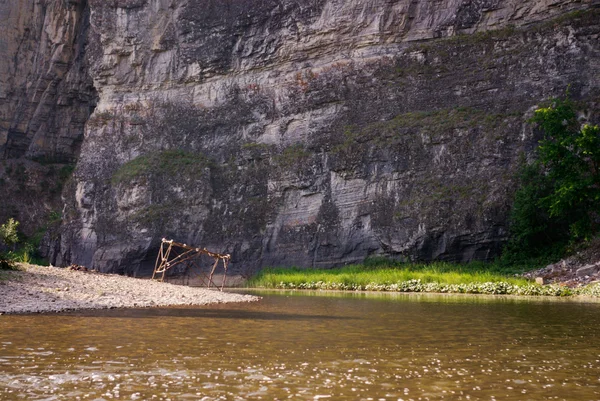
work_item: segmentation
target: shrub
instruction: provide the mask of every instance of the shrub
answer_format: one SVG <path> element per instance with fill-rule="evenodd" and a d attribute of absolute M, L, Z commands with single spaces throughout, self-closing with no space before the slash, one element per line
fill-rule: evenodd
<path fill-rule="evenodd" d="M 0 241 L 6 245 L 6 246 L 11 247 L 14 252 L 15 247 L 19 240 L 18 234 L 18 230 L 19 222 L 11 218 L 9 220 L 0 226 Z M 15 268 L 15 261 L 13 257 L 13 252 L 9 252 L 5 253 L 0 253 L 0 270 L 11 270 Z"/>
<path fill-rule="evenodd" d="M 15 245 L 18 243 L 19 239 L 17 230 L 20 223 L 11 217 L 6 223 L 0 225 L 0 238 L 4 244 L 14 249 Z"/>
<path fill-rule="evenodd" d="M 0 270 L 14 270 L 16 267 L 15 262 L 5 255 L 4 254 L 0 254 Z"/>

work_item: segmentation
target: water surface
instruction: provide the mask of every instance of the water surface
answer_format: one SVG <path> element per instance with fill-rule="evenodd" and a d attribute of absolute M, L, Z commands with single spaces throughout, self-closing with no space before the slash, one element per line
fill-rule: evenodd
<path fill-rule="evenodd" d="M 511 298 L 404 295 L 331 294 L 327 296 L 303 296 L 292 293 L 262 293 L 264 299 L 260 303 L 187 308 L 99 311 L 54 315 L 0 316 L 0 400 L 121 399 L 177 400 L 184 399 L 240 399 L 459 400 L 600 400 L 600 304 L 592 304 Z"/>

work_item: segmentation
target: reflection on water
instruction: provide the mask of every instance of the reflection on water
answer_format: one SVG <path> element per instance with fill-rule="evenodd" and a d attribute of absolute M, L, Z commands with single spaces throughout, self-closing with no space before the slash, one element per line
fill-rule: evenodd
<path fill-rule="evenodd" d="M 600 349 L 597 331 L 600 326 L 600 305 L 506 298 L 406 296 L 368 296 L 364 294 L 346 294 L 334 296 L 300 296 L 289 293 L 265 293 L 261 303 L 190 308 L 100 311 L 57 315 L 0 316 L 0 400 L 78 400 L 143 399 L 166 400 L 195 399 L 256 399 L 473 400 L 477 399 L 498 400 L 600 400 Z"/>

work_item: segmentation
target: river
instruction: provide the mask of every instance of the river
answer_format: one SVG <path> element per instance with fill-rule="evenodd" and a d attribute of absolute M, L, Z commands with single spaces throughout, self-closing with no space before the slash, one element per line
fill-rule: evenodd
<path fill-rule="evenodd" d="M 264 299 L 258 303 L 217 305 L 204 307 L 76 312 L 56 315 L 0 315 L 0 400 L 92 400 L 129 399 L 152 400 L 213 399 L 236 400 L 248 399 L 417 400 L 600 400 L 600 304 L 502 297 L 319 293 L 305 295 L 289 292 L 263 292 Z"/>

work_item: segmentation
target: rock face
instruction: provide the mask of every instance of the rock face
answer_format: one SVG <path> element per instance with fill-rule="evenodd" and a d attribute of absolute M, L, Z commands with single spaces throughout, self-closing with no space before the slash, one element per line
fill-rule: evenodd
<path fill-rule="evenodd" d="M 567 90 L 590 106 L 585 117 L 595 119 L 600 84 L 599 1 L 537 0 L 526 2 L 514 0 L 441 1 L 427 0 L 188 0 L 89 0 L 89 4 L 57 1 L 45 5 L 73 10 L 75 41 L 86 45 L 80 65 L 72 52 L 58 53 L 81 79 L 59 81 L 76 84 L 69 114 L 93 104 L 86 76 L 90 76 L 99 101 L 87 124 L 74 178 L 64 190 L 65 206 L 60 234 L 48 252 L 54 264 L 78 263 L 104 271 L 143 274 L 151 270 L 162 236 L 232 254 L 232 268 L 247 273 L 267 265 L 325 267 L 359 261 L 373 255 L 425 260 L 437 259 L 463 261 L 495 257 L 506 237 L 507 220 L 518 162 L 533 149 L 538 134 L 525 123 L 537 103 Z M 47 141 L 35 141 L 37 130 L 5 130 L 5 152 L 33 154 L 48 147 L 58 154 L 78 154 L 63 120 L 59 130 L 48 130 Z M 34 125 L 35 118 L 23 113 L 22 120 Z"/>
<path fill-rule="evenodd" d="M 31 235 L 41 226 L 47 224 L 48 213 L 52 211 L 58 216 L 62 207 L 60 191 L 78 156 L 86 123 L 94 108 L 97 96 L 92 80 L 88 73 L 85 53 L 89 31 L 89 8 L 86 1 L 20 0 L 0 0 L 0 159 L 0 224 L 10 217 L 16 217 L 27 234 Z"/>
<path fill-rule="evenodd" d="M 83 136 L 83 128 L 95 104 L 95 90 L 88 74 L 84 54 L 89 24 L 89 9 L 85 0 L 65 1 L 35 0 L 0 1 L 0 101 L 0 153 L 5 159 L 22 157 L 50 159 L 54 161 L 70 161 L 76 158 Z"/>

